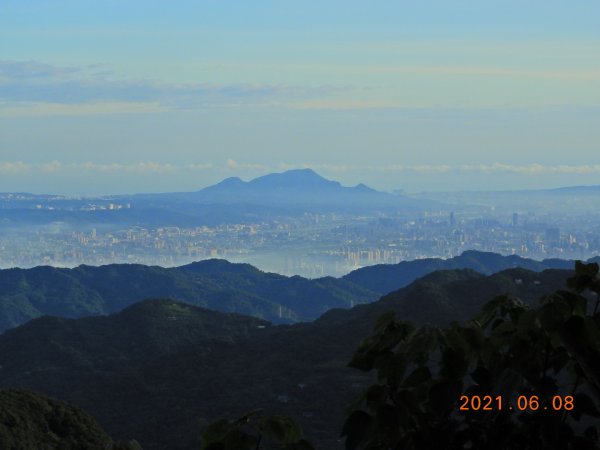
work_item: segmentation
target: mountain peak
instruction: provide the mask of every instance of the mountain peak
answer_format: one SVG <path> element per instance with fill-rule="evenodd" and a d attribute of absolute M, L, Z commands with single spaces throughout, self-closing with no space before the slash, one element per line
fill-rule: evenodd
<path fill-rule="evenodd" d="M 194 193 L 190 197 L 194 202 L 227 205 L 259 205 L 265 207 L 276 207 L 278 215 L 285 209 L 285 214 L 314 210 L 351 211 L 379 210 L 383 208 L 396 208 L 400 206 L 406 208 L 421 207 L 421 202 L 411 204 L 408 200 L 399 205 L 398 199 L 390 194 L 378 191 L 361 183 L 353 187 L 343 186 L 340 182 L 328 179 L 309 168 L 299 168 L 276 173 L 271 173 L 246 181 L 236 178 L 229 178 L 217 184 L 208 187 Z"/>
<path fill-rule="evenodd" d="M 282 172 L 281 175 L 289 176 L 294 177 L 315 178 L 322 179 L 326 179 L 320 175 L 312 169 L 308 168 L 303 168 L 301 169 L 292 169 Z"/>
<path fill-rule="evenodd" d="M 215 186 L 228 187 L 236 187 L 245 184 L 245 182 L 238 177 L 228 177 L 215 185 Z"/>
<path fill-rule="evenodd" d="M 373 192 L 377 192 L 372 188 L 371 188 L 363 183 L 360 183 L 354 187 L 355 190 L 361 192 L 369 193 Z"/>
<path fill-rule="evenodd" d="M 223 259 L 212 258 L 193 262 L 189 264 L 181 266 L 177 269 L 182 269 L 206 275 L 211 274 L 234 273 L 261 273 L 261 271 L 252 265 L 244 263 L 233 263 Z"/>
<path fill-rule="evenodd" d="M 328 180 L 323 177 L 310 168 L 304 169 L 294 169 L 278 173 L 272 173 L 256 178 L 249 182 L 250 186 L 276 188 L 301 188 L 305 189 L 327 187 L 340 187 L 339 183 L 334 181 Z"/>

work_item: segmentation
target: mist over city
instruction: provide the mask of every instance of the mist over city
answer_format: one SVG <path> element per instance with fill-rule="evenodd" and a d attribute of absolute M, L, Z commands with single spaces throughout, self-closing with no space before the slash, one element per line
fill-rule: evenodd
<path fill-rule="evenodd" d="M 247 183 L 233 177 L 214 186 L 190 193 L 124 195 L 95 198 L 0 194 L 0 204 L 4 217 L 0 233 L 0 267 L 33 267 L 39 265 L 66 267 L 120 263 L 134 263 L 170 267 L 210 258 L 250 263 L 265 271 L 309 277 L 342 276 L 355 269 L 374 264 L 395 264 L 401 261 L 428 258 L 450 258 L 470 249 L 542 260 L 550 258 L 587 259 L 600 252 L 599 187 L 572 187 L 548 190 L 438 192 L 415 195 L 393 194 L 372 190 L 366 185 L 349 188 L 322 177 L 310 169 L 300 169 L 259 177 Z"/>

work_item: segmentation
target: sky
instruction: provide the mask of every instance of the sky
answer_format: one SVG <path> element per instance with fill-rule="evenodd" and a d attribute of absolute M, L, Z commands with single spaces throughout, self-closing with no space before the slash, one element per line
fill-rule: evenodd
<path fill-rule="evenodd" d="M 1 0 L 0 5 L 0 192 L 25 192 L 82 195 L 196 190 L 233 175 L 247 180 L 271 172 L 308 167 L 345 185 L 364 183 L 380 190 L 405 192 L 541 188 L 600 183 L 600 1 L 483 0 L 307 1 L 118 0 Z"/>

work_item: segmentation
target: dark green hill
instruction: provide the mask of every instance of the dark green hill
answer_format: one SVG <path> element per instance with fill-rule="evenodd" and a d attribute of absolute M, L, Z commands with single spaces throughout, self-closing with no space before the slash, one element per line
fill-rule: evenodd
<path fill-rule="evenodd" d="M 525 258 L 515 255 L 505 256 L 495 253 L 469 250 L 464 252 L 459 256 L 447 259 L 429 258 L 410 261 L 405 261 L 391 265 L 375 265 L 356 270 L 341 278 L 370 290 L 383 294 L 402 288 L 418 278 L 437 270 L 468 269 L 487 275 L 507 269 L 519 267 L 537 272 L 548 269 L 561 269 L 568 270 L 574 267 L 574 261 L 555 259 L 549 259 L 541 261 Z"/>
<path fill-rule="evenodd" d="M 257 318 L 233 314 L 224 314 L 170 300 L 146 300 L 133 305 L 112 316 L 69 319 L 46 316 L 35 319 L 22 326 L 7 331 L 0 340 L 0 352 L 3 366 L 2 373 L 5 378 L 27 369 L 30 379 L 40 377 L 40 382 L 44 382 L 44 374 L 48 371 L 60 371 L 64 364 L 81 373 L 120 370 L 121 365 L 127 365 L 184 349 L 193 344 L 196 352 L 207 353 L 214 347 L 224 343 L 234 343 L 257 331 L 270 327 L 270 323 Z M 19 352 L 11 352 L 10 342 L 20 341 Z"/>
<path fill-rule="evenodd" d="M 143 298 L 168 298 L 224 312 L 233 312 L 262 318 L 277 323 L 290 323 L 313 320 L 330 309 L 347 307 L 376 300 L 379 296 L 408 285 L 416 279 L 436 270 L 471 269 L 484 274 L 491 274 L 508 268 L 521 267 L 536 271 L 552 268 L 571 268 L 573 262 L 556 259 L 536 261 L 519 257 L 472 251 L 467 251 L 460 256 L 446 260 L 438 259 L 426 259 L 404 262 L 394 265 L 378 265 L 357 270 L 341 278 L 326 277 L 312 280 L 297 276 L 290 277 L 264 272 L 248 264 L 233 264 L 223 260 L 207 260 L 171 269 L 131 264 L 117 264 L 95 267 L 83 265 L 73 269 L 45 267 L 0 270 L 0 332 L 26 322 L 33 318 L 45 315 L 74 318 L 115 313 Z"/>
<path fill-rule="evenodd" d="M 42 395 L 20 390 L 0 390 L 0 448 L 4 450 L 23 450 L 27 449 L 46 450 L 96 450 L 113 448 L 111 439 L 101 428 L 93 418 L 80 409 L 60 401 L 52 399 Z"/>
<path fill-rule="evenodd" d="M 318 280 L 310 280 L 300 277 L 289 277 L 263 272 L 247 264 L 234 264 L 221 260 L 209 260 L 177 268 L 166 269 L 162 267 L 124 264 L 95 267 L 83 265 L 73 269 L 62 269 L 50 267 L 38 267 L 31 269 L 14 269 L 0 270 L 0 332 L 42 315 L 51 315 L 68 318 L 115 313 L 141 299 L 148 298 L 171 298 L 195 305 L 225 312 L 234 312 L 264 318 L 274 322 L 287 323 L 314 319 L 330 308 L 348 307 L 354 304 L 369 302 L 377 299 L 377 294 L 346 280 L 330 278 Z"/>
<path fill-rule="evenodd" d="M 441 324 L 466 318 L 492 297 L 506 293 L 516 295 L 528 302 L 564 286 L 569 271 L 547 271 L 536 273 L 520 269 L 513 269 L 485 277 L 469 270 L 435 272 L 371 304 L 329 312 L 315 322 L 291 325 L 269 326 L 257 319 L 225 314 L 166 301 L 143 302 L 112 316 L 72 320 L 51 318 L 40 318 L 0 336 L 0 386 L 33 389 L 67 400 L 89 411 L 114 438 L 139 440 L 144 449 L 197 449 L 197 438 L 203 426 L 218 417 L 235 417 L 255 408 L 264 408 L 266 413 L 289 415 L 299 419 L 308 438 L 324 449 L 342 448 L 338 438 L 345 410 L 353 397 L 373 380 L 345 366 L 361 340 L 370 333 L 375 318 L 385 311 L 395 310 L 399 317 L 421 323 Z"/>

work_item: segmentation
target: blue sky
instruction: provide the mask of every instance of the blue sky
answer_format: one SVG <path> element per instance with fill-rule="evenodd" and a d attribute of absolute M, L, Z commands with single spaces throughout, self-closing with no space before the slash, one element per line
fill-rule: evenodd
<path fill-rule="evenodd" d="M 600 3 L 585 1 L 387 1 L 371 2 L 337 1 L 319 2 L 261 1 L 251 2 L 185 1 L 55 1 L 3 0 L 0 4 L 0 191 L 52 192 L 70 194 L 195 190 L 233 174 L 248 179 L 268 172 L 310 166 L 325 176 L 352 185 L 363 182 L 380 189 L 404 191 L 554 187 L 575 184 L 600 184 Z"/>

